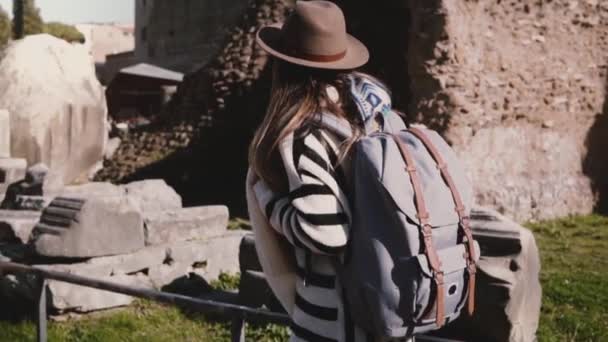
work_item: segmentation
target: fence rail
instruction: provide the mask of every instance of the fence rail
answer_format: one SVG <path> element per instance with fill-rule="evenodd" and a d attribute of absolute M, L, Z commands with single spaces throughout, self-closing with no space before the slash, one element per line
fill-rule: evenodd
<path fill-rule="evenodd" d="M 214 313 L 232 319 L 232 341 L 244 341 L 245 321 L 271 323 L 282 325 L 288 325 L 290 321 L 289 317 L 285 314 L 228 303 L 211 300 L 207 300 L 142 288 L 128 286 L 81 276 L 14 263 L 0 262 L 0 274 L 28 273 L 37 275 L 40 280 L 40 292 L 38 298 L 38 309 L 37 322 L 38 342 L 47 342 L 47 288 L 46 283 L 48 279 L 112 292 L 156 301 L 168 304 L 185 307 L 203 313 Z"/>
<path fill-rule="evenodd" d="M 53 280 L 96 289 L 103 290 L 188 308 L 201 313 L 208 313 L 217 314 L 231 319 L 231 338 L 233 342 L 245 340 L 245 322 L 271 323 L 288 326 L 291 319 L 285 314 L 218 301 L 195 298 L 176 294 L 157 291 L 144 288 L 133 287 L 67 273 L 43 269 L 36 267 L 10 262 L 0 262 L 0 275 L 25 273 L 37 275 L 39 282 L 37 325 L 37 342 L 47 342 L 47 280 Z M 417 342 L 459 342 L 454 340 L 425 336 L 417 336 Z"/>

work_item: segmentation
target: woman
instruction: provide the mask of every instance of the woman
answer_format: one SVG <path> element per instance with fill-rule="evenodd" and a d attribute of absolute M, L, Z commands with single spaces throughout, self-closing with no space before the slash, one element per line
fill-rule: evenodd
<path fill-rule="evenodd" d="M 348 241 L 350 213 L 348 198 L 348 150 L 367 125 L 374 123 L 375 114 L 390 108 L 390 98 L 386 90 L 371 77 L 350 71 L 367 63 L 369 55 L 365 46 L 347 33 L 343 14 L 337 6 L 327 1 L 298 1 L 294 12 L 285 23 L 263 28 L 258 34 L 258 43 L 274 58 L 271 100 L 266 116 L 251 145 L 247 195 L 250 214 L 256 238 L 256 244 L 261 263 L 270 285 L 292 319 L 292 341 L 368 341 L 369 337 L 351 323 L 334 265 L 343 252 Z M 349 123 L 352 131 L 341 134 L 324 124 L 326 117 Z"/>

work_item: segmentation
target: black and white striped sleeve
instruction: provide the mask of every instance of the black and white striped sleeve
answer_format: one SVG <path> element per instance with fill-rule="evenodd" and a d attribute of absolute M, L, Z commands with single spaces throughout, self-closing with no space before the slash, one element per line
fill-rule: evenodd
<path fill-rule="evenodd" d="M 308 249 L 315 253 L 322 254 L 339 254 L 348 241 L 349 223 L 348 211 L 345 207 L 346 200 L 344 193 L 340 188 L 336 179 L 336 174 L 330 155 L 335 152 L 326 150 L 328 145 L 321 143 L 322 136 L 318 134 L 310 134 L 300 140 L 293 142 L 294 146 L 289 149 L 293 154 L 293 167 L 290 168 L 290 163 L 286 163 L 286 172 L 297 172 L 297 183 L 289 186 L 293 188 L 288 197 L 276 198 L 263 184 L 257 183 L 256 188 L 256 194 L 273 228 L 284 235 L 293 245 Z"/>

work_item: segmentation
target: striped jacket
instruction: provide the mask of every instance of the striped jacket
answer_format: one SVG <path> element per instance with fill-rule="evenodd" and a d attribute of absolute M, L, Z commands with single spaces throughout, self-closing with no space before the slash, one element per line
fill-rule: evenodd
<path fill-rule="evenodd" d="M 280 146 L 280 151 L 290 187 L 289 195 L 282 197 L 276 195 L 260 180 L 252 188 L 258 203 L 271 227 L 291 244 L 295 260 L 295 292 L 290 313 L 293 320 L 291 341 L 300 341 L 355 342 L 368 340 L 364 333 L 352 324 L 346 312 L 340 284 L 333 264 L 348 242 L 350 211 L 346 192 L 344 166 L 337 167 L 340 139 L 332 133 L 320 128 L 315 128 L 303 135 L 297 132 L 286 138 Z"/>

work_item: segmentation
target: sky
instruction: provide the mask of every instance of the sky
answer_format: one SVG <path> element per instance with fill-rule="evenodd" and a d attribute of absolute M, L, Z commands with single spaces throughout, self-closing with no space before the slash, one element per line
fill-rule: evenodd
<path fill-rule="evenodd" d="M 134 0 L 36 0 L 36 4 L 40 9 L 44 21 L 58 21 L 71 24 L 94 22 L 113 22 L 131 24 L 134 22 Z M 0 0 L 0 4 L 12 17 L 12 4 L 13 0 Z"/>

